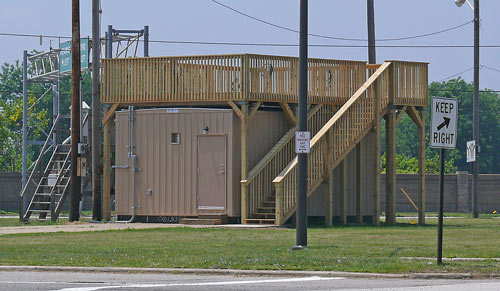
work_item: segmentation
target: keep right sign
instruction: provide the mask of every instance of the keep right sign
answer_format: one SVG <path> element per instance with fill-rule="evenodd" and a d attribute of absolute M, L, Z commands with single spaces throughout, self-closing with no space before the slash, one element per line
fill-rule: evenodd
<path fill-rule="evenodd" d="M 431 131 L 430 140 L 431 140 L 430 147 L 435 148 L 453 149 L 456 147 L 457 131 L 458 104 L 457 99 L 437 97 L 433 97 L 431 111 Z"/>

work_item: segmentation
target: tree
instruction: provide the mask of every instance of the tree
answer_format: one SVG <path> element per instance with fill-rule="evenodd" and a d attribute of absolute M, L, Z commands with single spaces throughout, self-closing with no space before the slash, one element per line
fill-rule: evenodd
<path fill-rule="evenodd" d="M 433 96 L 452 98 L 456 98 L 459 104 L 457 138 L 457 142 L 456 149 L 447 151 L 447 160 L 454 160 L 454 169 L 462 171 L 466 171 L 470 169 L 470 165 L 466 162 L 466 141 L 472 140 L 472 106 L 473 84 L 466 82 L 460 78 L 439 83 L 435 81 L 429 85 L 429 105 Z M 487 90 L 483 90 L 480 94 L 480 139 L 481 151 L 479 160 L 481 173 L 500 173 L 500 151 L 496 151 L 496 145 L 500 144 L 500 124 L 500 100 L 497 93 Z M 398 125 L 396 135 L 396 145 L 398 153 L 405 157 L 407 160 L 418 156 L 417 139 L 418 135 L 417 128 L 409 117 L 405 115 L 401 119 Z M 438 155 L 440 151 L 429 147 L 430 110 L 426 108 L 426 160 L 439 160 Z M 382 143 L 383 152 L 385 152 L 385 145 Z M 382 125 L 382 132 L 384 135 L 385 129 Z"/>
<path fill-rule="evenodd" d="M 21 152 L 22 154 L 22 114 L 23 70 L 21 61 L 15 61 L 13 64 L 5 63 L 0 67 L 0 171 L 20 171 L 22 163 Z M 51 88 L 51 84 L 37 83 L 30 82 L 28 85 L 28 103 L 30 108 L 36 102 L 38 103 L 28 112 L 30 119 L 28 122 L 28 140 L 39 140 L 47 138 L 42 135 L 42 129 L 47 133 L 52 125 L 52 119 L 53 113 L 52 102 L 53 98 L 51 90 L 41 100 L 36 100 L 45 92 Z M 70 78 L 60 80 L 60 112 L 63 114 L 69 114 L 69 107 L 71 103 L 71 85 Z M 82 88 L 84 99 L 89 104 L 91 96 L 91 82 L 90 73 L 86 73 L 82 75 Z M 34 158 L 38 156 L 40 146 L 28 146 L 28 166 L 32 163 Z M 30 73 L 33 69 L 32 67 L 28 67 Z"/>

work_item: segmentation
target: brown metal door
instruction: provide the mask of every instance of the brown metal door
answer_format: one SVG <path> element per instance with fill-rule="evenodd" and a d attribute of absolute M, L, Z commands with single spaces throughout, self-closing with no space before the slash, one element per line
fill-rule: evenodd
<path fill-rule="evenodd" d="M 200 135 L 198 138 L 198 190 L 197 197 L 199 210 L 224 210 L 226 201 L 226 139 L 225 135 Z"/>

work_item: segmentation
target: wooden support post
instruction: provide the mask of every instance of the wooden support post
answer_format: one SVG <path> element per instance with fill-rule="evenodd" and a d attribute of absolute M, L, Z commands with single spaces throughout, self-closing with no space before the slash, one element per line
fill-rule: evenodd
<path fill-rule="evenodd" d="M 380 181 L 381 163 L 380 159 L 381 145 L 381 120 L 380 97 L 376 80 L 373 84 L 373 92 L 374 96 L 373 100 L 374 104 L 373 109 L 374 107 L 374 126 L 372 130 L 375 136 L 374 154 L 373 169 L 373 177 L 374 181 L 373 188 L 373 224 L 378 225 L 380 224 Z M 393 80 L 389 79 L 389 83 Z"/>
<path fill-rule="evenodd" d="M 355 153 L 356 157 L 356 185 L 357 183 L 356 190 L 356 224 L 363 224 L 363 207 L 362 194 L 365 190 L 364 183 L 364 178 L 362 174 L 364 169 L 364 160 L 361 142 L 359 142 L 356 147 Z"/>
<path fill-rule="evenodd" d="M 248 107 L 247 103 L 241 106 L 241 111 L 235 109 L 233 108 L 240 118 L 241 120 L 241 180 L 247 180 L 248 169 L 247 156 L 248 158 L 247 141 L 247 125 Z M 248 192 L 248 188 L 247 184 L 241 184 L 241 223 L 246 225 L 246 220 L 248 217 L 248 195 L 250 195 Z M 238 114 L 238 111 L 242 114 Z"/>
<path fill-rule="evenodd" d="M 386 185 L 386 223 L 392 225 L 396 224 L 396 114 L 395 110 L 390 110 L 386 117 Z"/>
<path fill-rule="evenodd" d="M 425 111 L 421 109 L 420 114 L 420 118 L 421 122 L 418 126 L 418 137 L 419 141 L 418 146 L 418 164 L 419 170 L 418 174 L 419 178 L 418 197 L 419 197 L 418 202 L 419 209 L 418 214 L 419 219 L 418 220 L 420 225 L 425 225 L 425 202 L 426 198 L 425 187 Z"/>
<path fill-rule="evenodd" d="M 418 188 L 418 208 L 419 224 L 424 225 L 425 223 L 425 159 L 425 114 L 424 110 L 420 110 L 420 113 L 415 107 L 409 106 L 407 112 L 408 114 L 418 128 L 418 164 L 419 170 L 418 175 L 419 179 Z"/>
<path fill-rule="evenodd" d="M 340 222 L 343 224 L 347 224 L 347 170 L 347 163 L 345 159 L 345 157 L 340 164 L 339 166 L 340 172 L 340 191 L 339 200 L 340 212 L 339 210 Z"/>
<path fill-rule="evenodd" d="M 328 172 L 328 191 L 326 192 L 325 215 L 325 226 L 327 227 L 333 225 L 333 210 L 334 188 L 333 163 L 333 131 L 329 129 L 328 136 L 328 140 L 327 138 L 328 144 L 327 158 Z"/>
<path fill-rule="evenodd" d="M 283 201 L 283 197 L 284 191 L 282 182 L 278 184 L 274 184 L 278 186 L 276 186 L 276 203 L 275 208 L 276 206 L 275 213 L 275 223 L 277 226 L 281 226 L 283 224 L 282 217 L 283 214 L 281 210 L 282 209 Z"/>
<path fill-rule="evenodd" d="M 112 119 L 108 118 L 104 124 L 103 141 L 104 142 L 103 149 L 103 158 L 104 162 L 103 169 L 103 183 L 102 210 L 103 218 L 106 222 L 111 220 L 111 129 Z M 107 109 L 104 110 L 107 111 Z"/>

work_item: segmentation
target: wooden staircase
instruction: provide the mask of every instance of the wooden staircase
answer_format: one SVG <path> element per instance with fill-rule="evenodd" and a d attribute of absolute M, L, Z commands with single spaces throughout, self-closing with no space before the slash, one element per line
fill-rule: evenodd
<path fill-rule="evenodd" d="M 243 188 L 248 194 L 247 213 L 249 214 L 247 218 L 242 218 L 243 223 L 262 224 L 275 224 L 275 208 L 276 202 L 275 189 L 271 180 L 277 176 L 284 167 L 292 161 L 295 156 L 295 145 L 294 138 L 297 128 L 294 127 L 289 130 L 249 173 L 247 179 L 241 181 Z M 335 108 L 329 105 L 324 104 L 320 104 L 311 108 L 308 113 L 308 126 L 313 134 L 319 131 L 322 127 L 334 114 Z"/>
<path fill-rule="evenodd" d="M 49 214 L 52 220 L 57 219 L 65 200 L 69 188 L 71 167 L 70 162 L 70 145 L 61 145 L 56 147 L 38 184 L 23 219 L 27 222 L 33 213 L 39 213 L 39 219 L 46 219 Z"/>
<path fill-rule="evenodd" d="M 250 218 L 246 219 L 246 222 L 250 224 L 275 224 L 275 216 L 276 202 L 274 194 L 273 196 L 267 196 L 265 200 L 261 202 L 260 206 L 256 208 L 256 212 L 250 213 Z"/>
<path fill-rule="evenodd" d="M 369 131 L 374 125 L 376 118 L 380 118 L 380 113 L 384 111 L 389 103 L 389 93 L 391 89 L 389 85 L 390 73 L 391 62 L 386 62 L 377 69 L 365 83 L 357 91 L 313 137 L 311 141 L 311 151 L 308 157 L 308 198 L 317 187 L 327 178 L 329 174 L 347 155 L 355 146 Z M 297 157 L 273 180 L 276 188 L 276 219 L 275 224 L 282 225 L 291 217 L 296 210 L 297 182 Z"/>

